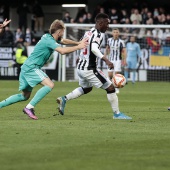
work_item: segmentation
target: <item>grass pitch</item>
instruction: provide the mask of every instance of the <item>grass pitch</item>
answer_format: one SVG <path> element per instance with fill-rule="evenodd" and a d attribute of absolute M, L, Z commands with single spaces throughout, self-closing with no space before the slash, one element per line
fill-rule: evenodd
<path fill-rule="evenodd" d="M 53 116 L 56 112 L 57 105 L 55 101 L 58 96 L 64 95 L 71 91 L 78 86 L 78 82 L 56 82 L 54 90 L 45 97 L 36 107 L 36 114 L 40 120 L 32 120 L 22 113 L 22 109 L 29 101 L 19 103 L 0 109 L 0 170 L 78 170 L 144 170 L 169 170 L 170 164 L 170 112 L 167 111 L 167 107 L 170 106 L 169 92 L 170 88 L 170 83 L 141 82 L 134 85 L 130 83 L 120 90 L 120 95 L 118 93 L 120 110 L 133 118 L 132 120 L 112 120 L 112 111 L 104 90 L 94 88 L 92 92 L 77 99 L 67 102 L 64 116 L 59 115 Z M 0 101 L 13 94 L 18 93 L 18 81 L 0 81 Z M 41 86 L 37 86 L 34 90 L 32 96 Z"/>

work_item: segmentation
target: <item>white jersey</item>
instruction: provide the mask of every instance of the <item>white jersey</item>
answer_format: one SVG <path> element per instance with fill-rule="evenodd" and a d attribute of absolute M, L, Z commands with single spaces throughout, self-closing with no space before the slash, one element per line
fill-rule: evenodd
<path fill-rule="evenodd" d="M 95 69 L 97 65 L 97 55 L 95 55 L 92 51 L 92 44 L 95 43 L 97 44 L 99 50 L 103 39 L 104 33 L 102 33 L 98 30 L 96 28 L 92 28 L 92 29 L 88 31 L 85 33 L 83 38 L 87 37 L 89 38 L 88 43 L 89 41 L 89 46 L 88 44 L 87 48 L 81 50 L 79 58 L 79 62 L 77 66 L 78 69 L 82 70 L 86 69 L 88 70 Z"/>
<path fill-rule="evenodd" d="M 126 48 L 125 44 L 123 40 L 119 38 L 118 39 L 110 38 L 109 38 L 107 42 L 107 46 L 108 45 L 110 49 L 109 60 L 111 61 L 115 61 L 122 60 L 122 58 L 121 53 L 123 48 Z"/>

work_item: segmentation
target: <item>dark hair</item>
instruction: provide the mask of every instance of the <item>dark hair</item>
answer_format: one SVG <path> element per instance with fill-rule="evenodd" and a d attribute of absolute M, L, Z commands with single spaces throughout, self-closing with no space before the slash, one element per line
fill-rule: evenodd
<path fill-rule="evenodd" d="M 95 20 L 96 22 L 101 19 L 109 18 L 110 17 L 106 14 L 104 13 L 100 13 L 96 15 L 98 16 L 95 17 Z"/>

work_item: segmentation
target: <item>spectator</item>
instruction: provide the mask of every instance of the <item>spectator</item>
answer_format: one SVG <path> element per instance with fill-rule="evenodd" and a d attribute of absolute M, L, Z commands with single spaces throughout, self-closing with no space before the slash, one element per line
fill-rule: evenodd
<path fill-rule="evenodd" d="M 161 14 L 165 14 L 165 9 L 163 7 L 159 7 L 159 13 Z"/>
<path fill-rule="evenodd" d="M 70 13 L 69 12 L 65 12 L 63 19 L 62 19 L 64 23 L 70 23 L 71 21 Z"/>
<path fill-rule="evenodd" d="M 2 36 L 2 43 L 5 45 L 13 45 L 14 40 L 14 36 L 12 32 L 9 28 L 8 26 L 4 28 L 6 29 L 5 30 L 3 35 Z"/>
<path fill-rule="evenodd" d="M 165 40 L 166 41 L 168 37 L 169 39 L 170 35 L 170 30 L 167 28 L 166 28 L 164 33 L 163 34 L 163 40 Z"/>
<path fill-rule="evenodd" d="M 154 8 L 153 16 L 154 18 L 158 16 L 159 14 L 158 8 Z"/>
<path fill-rule="evenodd" d="M 146 22 L 147 25 L 153 25 L 153 19 L 151 18 L 149 18 Z"/>
<path fill-rule="evenodd" d="M 166 19 L 166 23 L 164 24 L 170 25 L 170 14 L 167 14 Z"/>
<path fill-rule="evenodd" d="M 84 7 L 80 7 L 82 8 L 79 8 L 77 15 L 76 14 L 75 22 L 78 22 L 79 18 L 82 17 L 83 17 L 83 15 L 87 13 L 85 8 Z"/>
<path fill-rule="evenodd" d="M 33 34 L 28 27 L 26 30 L 25 37 L 24 41 L 25 40 L 24 42 L 25 46 L 34 45 L 36 44 L 36 41 Z"/>
<path fill-rule="evenodd" d="M 75 23 L 74 19 L 72 18 L 71 17 L 70 23 Z"/>
<path fill-rule="evenodd" d="M 121 10 L 120 23 L 121 24 L 125 24 L 127 18 L 129 18 L 129 17 L 126 10 L 124 9 L 122 10 Z"/>
<path fill-rule="evenodd" d="M 18 43 L 23 43 L 24 41 L 24 35 L 19 27 L 15 33 L 15 38 L 14 36 L 15 40 L 15 42 L 14 40 L 16 47 Z"/>
<path fill-rule="evenodd" d="M 38 32 L 38 31 L 43 32 L 44 30 L 44 13 L 40 5 L 37 0 L 35 0 L 34 3 L 32 11 L 35 18 L 35 31 Z"/>
<path fill-rule="evenodd" d="M 158 16 L 154 18 L 154 24 L 162 24 L 162 19 L 161 15 L 158 15 Z"/>
<path fill-rule="evenodd" d="M 115 23 L 116 23 L 117 20 L 117 22 L 118 24 L 119 22 L 119 16 L 116 8 L 112 8 L 110 14 L 110 18 L 112 24 L 114 19 L 115 20 L 116 20 L 116 21 L 113 22 Z"/>
<path fill-rule="evenodd" d="M 153 37 L 158 41 L 159 41 L 159 44 L 161 44 L 163 37 L 163 30 L 159 28 L 156 28 L 152 30 Z"/>
<path fill-rule="evenodd" d="M 126 17 L 124 25 L 125 24 L 130 24 L 130 20 L 131 19 L 127 18 Z"/>
<path fill-rule="evenodd" d="M 83 17 L 79 17 L 78 22 L 76 23 L 83 24 L 84 22 L 84 21 Z"/>
<path fill-rule="evenodd" d="M 93 23 L 91 12 L 90 14 L 88 11 L 86 19 L 85 18 L 84 23 L 89 23 L 89 24 Z"/>
<path fill-rule="evenodd" d="M 141 13 L 140 15 L 138 9 L 136 9 L 135 8 L 134 13 L 131 14 L 130 19 L 133 24 L 140 24 L 142 22 L 142 18 Z M 135 21 L 137 22 L 134 22 Z"/>
<path fill-rule="evenodd" d="M 17 46 L 15 54 L 16 59 L 17 73 L 18 78 L 19 80 L 20 70 L 21 72 L 21 67 L 27 58 L 27 50 L 25 46 L 21 43 L 18 43 Z"/>
<path fill-rule="evenodd" d="M 146 22 L 148 19 L 148 12 L 149 12 L 147 7 L 143 8 L 143 9 L 141 13 L 142 17 L 142 24 L 146 24 Z"/>
<path fill-rule="evenodd" d="M 161 24 L 166 24 L 166 18 L 165 14 L 161 14 Z"/>
<path fill-rule="evenodd" d="M 19 22 L 18 27 L 22 30 L 23 27 L 25 32 L 26 31 L 27 25 L 27 14 L 30 12 L 26 2 L 24 2 L 24 3 L 19 5 L 17 9 L 17 13 L 19 18 Z"/>
<path fill-rule="evenodd" d="M 153 23 L 152 13 L 150 12 L 148 12 L 147 15 L 146 19 L 146 23 L 144 24 L 150 25 L 154 24 Z"/>
<path fill-rule="evenodd" d="M 99 13 L 105 13 L 105 9 L 102 7 L 100 7 Z"/>

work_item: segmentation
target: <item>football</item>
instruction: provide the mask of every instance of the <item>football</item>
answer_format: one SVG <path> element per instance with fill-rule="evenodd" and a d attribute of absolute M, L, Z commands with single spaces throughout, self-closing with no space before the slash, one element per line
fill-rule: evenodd
<path fill-rule="evenodd" d="M 115 74 L 113 78 L 112 77 L 112 82 L 114 86 L 114 87 L 119 88 L 123 88 L 126 84 L 126 78 L 121 74 Z"/>

